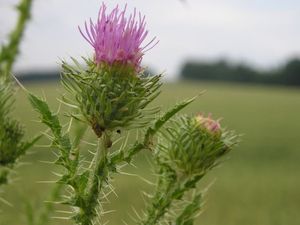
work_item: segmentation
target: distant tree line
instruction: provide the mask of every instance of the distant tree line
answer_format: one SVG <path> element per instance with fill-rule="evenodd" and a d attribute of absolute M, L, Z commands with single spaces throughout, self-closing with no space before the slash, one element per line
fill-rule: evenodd
<path fill-rule="evenodd" d="M 180 78 L 188 80 L 198 80 L 221 81 L 241 82 L 248 83 L 275 84 L 283 85 L 287 85 L 300 86 L 300 59 L 296 58 L 290 60 L 286 63 L 278 68 L 274 69 L 266 70 L 259 70 L 245 64 L 234 64 L 230 63 L 225 60 L 221 60 L 214 62 L 189 61 L 184 64 L 180 72 Z"/>
<path fill-rule="evenodd" d="M 23 82 L 29 82 L 29 83 L 33 82 L 50 81 L 55 81 L 53 82 L 59 81 L 60 77 L 60 71 L 56 69 L 57 70 L 53 69 L 54 70 L 35 70 L 24 72 L 18 73 L 18 72 L 15 74 L 20 81 Z M 155 75 L 156 74 L 152 68 L 147 67 L 144 71 L 144 75 L 149 76 Z"/>
<path fill-rule="evenodd" d="M 57 70 L 46 70 L 42 71 L 31 71 L 19 73 L 16 73 L 17 78 L 22 82 L 32 82 L 49 81 L 58 81 L 60 77 L 60 72 Z"/>

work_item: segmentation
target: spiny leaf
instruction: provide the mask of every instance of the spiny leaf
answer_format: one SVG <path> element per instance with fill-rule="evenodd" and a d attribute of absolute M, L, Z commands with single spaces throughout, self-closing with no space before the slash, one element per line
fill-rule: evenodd
<path fill-rule="evenodd" d="M 195 195 L 192 202 L 187 205 L 186 206 L 181 213 L 176 219 L 175 225 L 193 225 L 196 214 L 198 213 L 201 208 L 202 193 Z"/>
<path fill-rule="evenodd" d="M 55 136 L 56 134 L 56 137 L 61 135 L 61 131 L 62 127 L 61 126 L 58 118 L 57 115 L 54 115 L 49 108 L 48 104 L 43 100 L 36 96 L 30 93 L 29 92 L 28 97 L 34 109 L 40 113 L 42 121 L 42 123 L 46 124 L 52 131 Z"/>
<path fill-rule="evenodd" d="M 187 106 L 194 101 L 197 97 L 198 96 L 196 96 L 192 98 L 184 101 L 180 103 L 179 103 L 169 110 L 161 117 L 156 121 L 152 127 L 148 128 L 148 129 L 145 136 L 147 138 L 154 135 L 166 122 L 181 110 Z"/>

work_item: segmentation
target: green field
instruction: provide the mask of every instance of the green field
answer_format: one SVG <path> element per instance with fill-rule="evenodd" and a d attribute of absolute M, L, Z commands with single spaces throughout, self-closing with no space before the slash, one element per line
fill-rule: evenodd
<path fill-rule="evenodd" d="M 207 176 L 202 186 L 206 188 L 207 184 L 215 182 L 206 194 L 203 211 L 196 224 L 203 225 L 300 225 L 300 219 L 300 100 L 300 90 L 277 87 L 251 86 L 209 83 L 175 83 L 164 85 L 162 93 L 157 102 L 164 109 L 181 100 L 195 95 L 204 90 L 208 90 L 197 101 L 186 109 L 185 113 L 192 114 L 200 112 L 212 112 L 215 118 L 223 117 L 222 124 L 243 134 L 242 142 L 230 155 L 226 162 Z M 38 210 L 49 195 L 50 185 L 37 183 L 37 181 L 55 179 L 52 172 L 56 167 L 39 162 L 53 157 L 47 148 L 40 148 L 36 147 L 33 152 L 22 159 L 25 164 L 16 169 L 15 180 L 11 185 L 7 186 L 1 196 L 13 204 L 13 208 L 0 203 L 0 225 L 26 225 L 24 214 L 28 199 Z M 113 213 L 108 215 L 106 219 L 113 225 L 123 224 L 122 219 L 129 224 L 135 224 L 129 216 L 134 215 L 132 206 L 140 211 L 144 206 L 141 190 L 151 191 L 152 187 L 142 181 L 130 176 L 118 175 L 115 180 L 115 185 L 118 196 L 111 195 L 111 204 L 107 204 L 107 209 L 118 209 Z M 32 111 L 23 92 L 19 90 L 15 114 L 27 127 L 28 135 L 32 135 L 44 127 L 35 122 L 37 114 Z M 48 84 L 40 84 L 24 85 L 38 95 L 45 95 L 55 110 L 58 106 L 55 100 L 58 95 L 59 87 L 56 83 Z M 138 173 L 151 179 L 151 166 L 148 161 L 149 155 L 140 155 L 137 160 Z M 70 222 L 55 219 L 51 219 L 51 225 L 71 224 Z M 56 211 L 53 216 L 63 216 Z M 134 172 L 133 168 L 127 169 Z"/>

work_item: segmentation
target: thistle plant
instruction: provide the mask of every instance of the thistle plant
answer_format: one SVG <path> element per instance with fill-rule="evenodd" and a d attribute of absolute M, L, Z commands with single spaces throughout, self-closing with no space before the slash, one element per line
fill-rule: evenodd
<path fill-rule="evenodd" d="M 16 25 L 9 37 L 7 44 L 2 46 L 0 52 L 0 186 L 4 184 L 8 183 L 8 177 L 9 173 L 21 156 L 37 141 L 39 136 L 28 142 L 23 141 L 24 133 L 24 128 L 18 121 L 12 118 L 11 114 L 14 104 L 14 90 L 11 72 L 18 53 L 21 39 L 24 32 L 26 23 L 29 19 L 30 15 L 30 10 L 32 2 L 31 0 L 21 0 L 17 8 L 19 15 Z"/>
<path fill-rule="evenodd" d="M 155 192 L 150 198 L 146 212 L 136 223 L 146 225 L 166 223 L 167 224 L 190 225 L 199 211 L 202 195 L 197 184 L 206 173 L 218 164 L 220 157 L 229 152 L 236 142 L 236 135 L 223 129 L 218 122 L 209 117 L 199 115 L 195 117 L 183 116 L 174 116 L 181 110 L 194 101 L 195 98 L 181 102 L 163 114 L 158 107 L 149 108 L 149 104 L 153 102 L 160 92 L 161 82 L 161 75 L 151 76 L 145 76 L 142 61 L 145 52 L 157 44 L 156 38 L 152 38 L 147 44 L 143 45 L 148 33 L 146 29 L 145 17 L 135 10 L 128 17 L 126 5 L 122 10 L 117 6 L 109 13 L 104 3 L 100 8 L 97 20 L 85 23 L 84 28 L 79 30 L 83 37 L 94 48 L 94 55 L 89 58 L 83 58 L 84 66 L 73 57 L 70 64 L 63 60 L 61 78 L 62 84 L 67 93 L 63 94 L 61 102 L 70 108 L 68 115 L 71 121 L 66 126 L 61 123 L 58 115 L 51 110 L 45 100 L 29 93 L 29 99 L 35 110 L 39 113 L 41 122 L 48 126 L 49 130 L 47 134 L 51 141 L 51 146 L 58 150 L 57 157 L 55 164 L 65 168 L 56 183 L 64 186 L 67 195 L 61 196 L 61 203 L 70 206 L 70 216 L 66 219 L 71 219 L 75 224 L 82 225 L 105 224 L 102 220 L 105 211 L 103 203 L 114 190 L 112 183 L 112 179 L 115 173 L 120 173 L 123 165 L 132 163 L 136 154 L 149 150 L 152 154 L 155 163 L 156 173 L 158 178 Z M 86 147 L 92 154 L 92 160 L 85 161 L 81 145 L 82 136 L 78 138 L 72 136 L 73 124 L 74 119 L 87 126 L 93 131 L 94 142 Z M 131 144 L 121 138 L 134 129 L 143 134 Z M 123 143 L 118 148 L 116 144 L 120 136 Z"/>
<path fill-rule="evenodd" d="M 2 106 L 0 109 L 0 125 L 1 123 L 0 132 L 0 163 L 1 167 L 0 176 L 1 177 L 0 181 L 0 185 L 7 183 L 7 177 L 9 168 L 13 166 L 20 155 L 24 154 L 26 149 L 21 141 L 24 134 L 23 129 L 17 121 L 10 118 L 8 114 L 11 110 L 12 100 L 11 95 L 9 89 L 10 87 L 6 86 L 2 81 L 0 84 L 0 105 Z"/>
<path fill-rule="evenodd" d="M 20 2 L 16 7 L 17 10 L 19 14 L 18 17 L 14 30 L 10 33 L 8 42 L 6 45 L 2 45 L 1 47 L 0 54 L 0 76 L 5 78 L 6 80 L 10 80 L 11 78 L 10 74 L 11 72 L 17 56 L 19 52 L 19 46 L 23 36 L 25 30 L 26 24 L 30 18 L 30 11 L 32 4 L 32 0 L 20 0 Z"/>
<path fill-rule="evenodd" d="M 27 141 L 24 140 L 24 127 L 15 119 L 11 115 L 13 108 L 15 100 L 13 94 L 13 87 L 11 81 L 5 80 L 7 79 L 0 78 L 0 186 L 9 182 L 8 177 L 9 173 L 15 166 L 19 160 L 21 156 L 25 154 L 27 150 L 33 146 L 36 141 L 40 138 L 40 134 L 32 139 L 33 140 Z"/>
<path fill-rule="evenodd" d="M 62 81 L 66 89 L 71 95 L 75 96 L 75 101 L 68 101 L 66 98 L 66 102 L 79 110 L 79 114 L 73 116 L 90 124 L 97 136 L 101 137 L 103 133 L 107 134 L 114 131 L 119 128 L 126 128 L 133 124 L 137 125 L 139 118 L 145 118 L 146 111 L 143 109 L 159 94 L 158 89 L 160 86 L 160 76 L 155 76 L 151 78 L 145 77 L 141 65 L 142 58 L 145 51 L 153 46 L 152 44 L 155 38 L 142 48 L 141 45 L 148 33 L 145 29 L 145 19 L 140 12 L 136 20 L 136 11 L 127 19 L 125 16 L 126 8 L 121 11 L 117 6 L 110 14 L 106 14 L 106 6 L 103 4 L 100 9 L 98 17 L 95 25 L 91 20 L 89 24 L 85 23 L 85 33 L 79 28 L 82 35 L 94 49 L 95 53 L 93 59 L 85 59 L 86 67 L 82 68 L 74 58 L 73 61 L 77 66 L 73 67 L 64 62 L 63 63 Z"/>
<path fill-rule="evenodd" d="M 89 125 L 94 132 L 97 140 L 97 148 L 94 153 L 94 158 L 86 169 L 82 163 L 80 152 L 71 140 L 68 132 L 64 132 L 57 116 L 51 112 L 45 101 L 30 94 L 29 97 L 34 107 L 41 115 L 42 122 L 46 124 L 52 131 L 52 145 L 60 150 L 60 155 L 55 163 L 64 167 L 66 172 L 58 182 L 66 185 L 71 190 L 69 195 L 63 202 L 73 207 L 73 214 L 72 218 L 77 224 L 90 225 L 101 216 L 100 210 L 102 198 L 107 195 L 107 191 L 112 173 L 117 171 L 117 164 L 125 161 L 129 162 L 134 155 L 148 145 L 148 141 L 143 143 L 138 143 L 128 150 L 120 149 L 116 151 L 111 151 L 114 137 L 121 130 L 136 127 L 144 127 L 148 117 L 157 110 L 144 108 L 155 99 L 159 92 L 160 82 L 160 76 L 148 77 L 144 76 L 141 61 L 145 48 L 140 46 L 147 35 L 144 19 L 139 12 L 137 20 L 135 11 L 127 20 L 125 16 L 126 8 L 121 11 L 117 6 L 110 14 L 106 14 L 106 7 L 103 3 L 100 10 L 98 19 L 95 25 L 91 21 L 89 27 L 85 24 L 86 36 L 81 32 L 84 36 L 95 49 L 95 56 L 91 59 L 85 59 L 86 66 L 82 66 L 73 58 L 74 65 L 70 65 L 65 62 L 62 63 L 62 84 L 74 99 L 64 96 L 63 100 L 65 104 L 73 109 L 71 117 Z"/>
<path fill-rule="evenodd" d="M 214 167 L 220 162 L 220 158 L 231 150 L 237 142 L 237 136 L 231 131 L 227 131 L 221 128 L 219 122 L 214 120 L 209 117 L 199 115 L 195 117 L 185 116 L 181 116 L 170 121 L 165 128 L 160 130 L 159 135 L 159 140 L 155 149 L 154 157 L 155 159 L 158 179 L 155 193 L 150 199 L 150 203 L 144 217 L 140 224 L 173 224 L 173 223 L 182 225 L 193 224 L 194 217 L 200 209 L 201 194 L 197 188 L 198 182 Z M 186 199 L 190 191 L 195 195 L 190 199 Z"/>

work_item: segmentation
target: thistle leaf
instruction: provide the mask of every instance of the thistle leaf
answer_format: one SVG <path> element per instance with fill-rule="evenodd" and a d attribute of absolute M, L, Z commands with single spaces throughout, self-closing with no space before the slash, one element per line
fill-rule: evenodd
<path fill-rule="evenodd" d="M 147 139 L 154 135 L 166 122 L 176 114 L 187 106 L 195 100 L 198 96 L 196 96 L 192 98 L 184 101 L 175 105 L 174 107 L 167 111 L 164 115 L 154 122 L 154 125 L 148 129 L 145 136 L 146 138 Z"/>
<path fill-rule="evenodd" d="M 38 97 L 30 93 L 29 92 L 28 97 L 34 109 L 38 112 L 39 112 L 41 117 L 42 123 L 46 124 L 52 131 L 53 133 L 56 137 L 61 135 L 61 130 L 62 128 L 59 121 L 58 117 L 51 112 L 48 105 L 45 101 Z"/>

